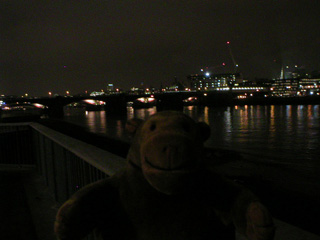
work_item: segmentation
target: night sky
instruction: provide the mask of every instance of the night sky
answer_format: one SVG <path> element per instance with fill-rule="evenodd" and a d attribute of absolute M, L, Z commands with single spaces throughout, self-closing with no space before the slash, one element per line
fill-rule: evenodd
<path fill-rule="evenodd" d="M 21 95 L 27 93 L 34 96 L 46 96 L 49 92 L 63 94 L 68 90 L 73 94 L 107 88 L 107 83 L 113 83 L 116 88 L 129 89 L 134 86 L 160 87 L 161 83 L 165 86 L 173 82 L 175 76 L 181 81 L 186 81 L 186 75 L 197 73 L 203 68 L 208 67 L 211 73 L 231 72 L 234 68 L 227 41 L 231 42 L 230 46 L 235 60 L 246 79 L 279 77 L 281 66 L 292 66 L 297 65 L 310 71 L 320 69 L 320 0 L 169 0 L 147 0 L 143 1 L 105 0 L 50 0 L 0 0 L 0 94 L 13 95 Z"/>

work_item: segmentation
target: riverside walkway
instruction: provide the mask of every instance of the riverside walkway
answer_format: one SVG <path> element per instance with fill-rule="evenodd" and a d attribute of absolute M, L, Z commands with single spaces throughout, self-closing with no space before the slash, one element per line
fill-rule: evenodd
<path fill-rule="evenodd" d="M 0 189 L 1 193 L 0 204 L 0 213 L 1 218 L 0 225 L 0 239 L 7 240 L 51 240 L 55 239 L 53 231 L 53 223 L 59 204 L 54 199 L 53 195 L 45 184 L 43 179 L 37 172 L 34 167 L 0 166 Z"/>
<path fill-rule="evenodd" d="M 0 227 L 0 239 L 7 240 L 54 240 L 53 226 L 55 215 L 60 205 L 74 192 L 79 188 L 89 183 L 113 174 L 123 166 L 125 160 L 111 153 L 57 132 L 37 124 L 27 124 L 22 126 L 16 125 L 10 125 L 0 126 L 0 195 L 0 214 L 1 218 Z M 279 220 L 275 220 L 277 230 L 275 240 L 320 240 L 320 236 Z M 236 165 L 228 164 L 219 166 L 221 172 L 231 168 L 231 173 L 239 170 Z M 16 154 L 29 144 L 33 151 L 25 151 L 31 154 Z M 15 164 L 9 164 L 6 159 L 12 160 L 8 154 L 11 150 L 16 159 Z M 15 145 L 18 149 L 9 146 L 3 147 L 7 143 L 11 143 L 15 140 Z M 244 240 L 241 236 L 237 235 L 237 240 Z M 26 133 L 29 138 L 25 138 Z"/>

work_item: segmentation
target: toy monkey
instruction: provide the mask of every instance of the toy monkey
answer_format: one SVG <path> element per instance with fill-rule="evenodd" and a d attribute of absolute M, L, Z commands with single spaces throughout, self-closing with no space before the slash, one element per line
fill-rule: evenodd
<path fill-rule="evenodd" d="M 203 143 L 210 137 L 210 127 L 204 123 L 197 123 L 189 117 L 179 112 L 171 111 L 165 111 L 153 115 L 145 121 L 137 121 L 130 125 L 131 131 L 135 133 L 127 158 L 127 163 L 124 169 L 116 175 L 89 185 L 83 188 L 73 195 L 58 211 L 55 224 L 55 232 L 58 238 L 62 240 L 81 239 L 94 230 L 99 233 L 101 239 L 144 240 L 180 240 L 235 239 L 235 230 L 246 236 L 249 240 L 273 240 L 274 232 L 273 220 L 268 211 L 250 191 L 227 180 L 220 176 L 205 169 L 202 159 Z"/>

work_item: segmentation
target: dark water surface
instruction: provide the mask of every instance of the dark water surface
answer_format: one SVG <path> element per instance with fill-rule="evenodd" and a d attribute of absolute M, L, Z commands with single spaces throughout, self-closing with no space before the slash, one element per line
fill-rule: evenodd
<path fill-rule="evenodd" d="M 211 137 L 206 143 L 207 146 L 236 150 L 241 152 L 264 157 L 273 161 L 285 162 L 306 168 L 314 168 L 320 166 L 320 105 L 286 105 L 272 106 L 237 106 L 221 108 L 215 108 L 191 106 L 183 108 L 185 113 L 197 121 L 203 121 L 209 124 L 211 128 Z M 127 116 L 121 117 L 111 117 L 107 115 L 105 111 L 86 111 L 82 109 L 65 109 L 65 120 L 85 127 L 91 132 L 108 135 L 117 138 L 127 140 L 128 137 L 124 129 L 125 124 L 128 119 L 135 117 L 144 119 L 156 112 L 156 108 L 133 110 L 132 108 L 128 108 Z"/>

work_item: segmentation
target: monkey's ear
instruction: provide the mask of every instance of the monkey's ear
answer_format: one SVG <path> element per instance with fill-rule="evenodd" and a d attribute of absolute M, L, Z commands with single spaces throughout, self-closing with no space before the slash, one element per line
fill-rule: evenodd
<path fill-rule="evenodd" d="M 139 127 L 140 126 L 142 125 L 144 121 L 142 119 L 134 118 L 132 119 L 131 119 L 127 121 L 125 126 L 125 130 L 132 135 L 135 135 L 136 132 Z"/>
<path fill-rule="evenodd" d="M 209 138 L 211 134 L 211 130 L 209 126 L 209 125 L 204 122 L 198 122 L 197 125 L 197 129 L 198 135 L 201 141 L 202 140 L 204 142 L 209 139 Z"/>

